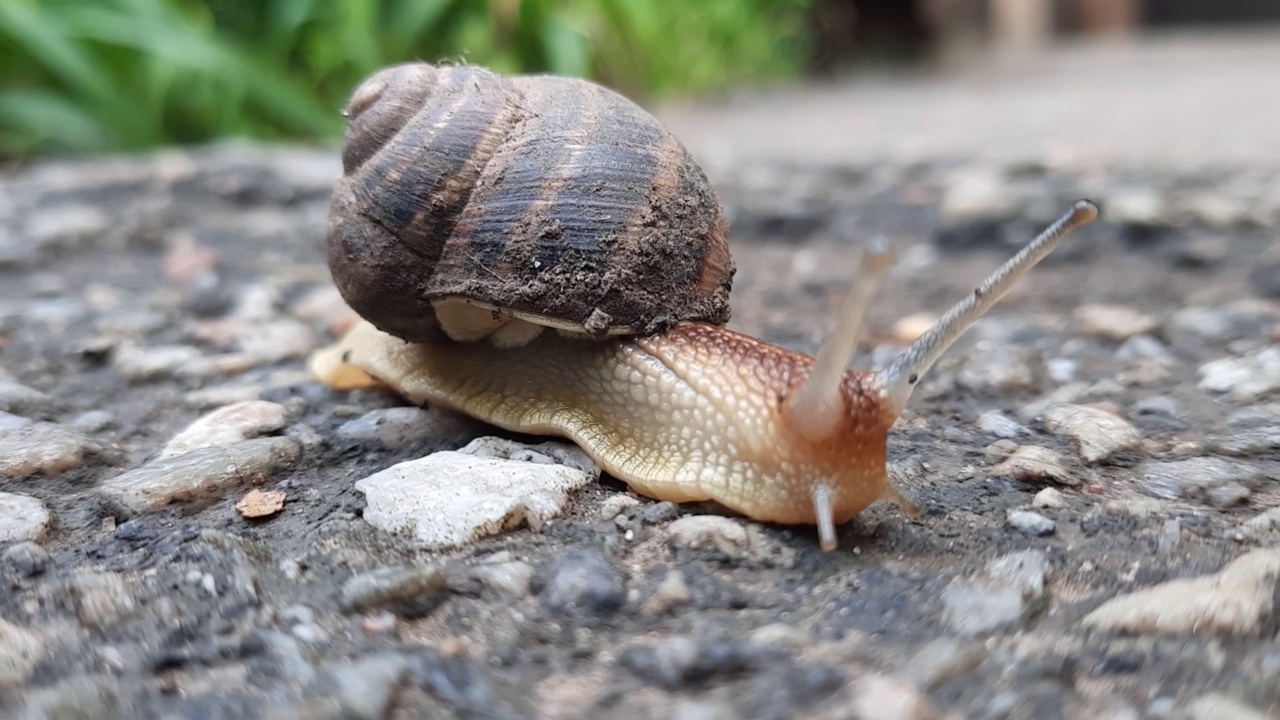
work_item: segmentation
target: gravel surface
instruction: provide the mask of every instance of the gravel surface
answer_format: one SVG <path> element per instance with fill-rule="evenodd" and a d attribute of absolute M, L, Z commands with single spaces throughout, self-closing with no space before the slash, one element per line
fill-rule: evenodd
<path fill-rule="evenodd" d="M 1106 219 L 1074 236 L 935 367 L 890 438 L 892 471 L 927 507 L 919 520 L 878 504 L 840 531 L 840 551 L 820 553 L 814 531 L 757 525 L 714 510 L 638 499 L 569 446 L 508 434 L 372 390 L 332 391 L 309 376 L 306 358 L 353 322 L 330 286 L 321 248 L 337 153 L 232 145 L 146 157 L 47 162 L 0 175 L 0 715 L 21 717 L 380 718 L 1252 718 L 1280 713 L 1280 369 L 1274 344 L 1280 324 L 1279 172 L 1094 167 L 1088 173 L 1020 162 L 760 163 L 714 175 L 734 222 L 734 328 L 811 353 L 844 297 L 858 242 L 884 232 L 903 249 L 874 309 L 860 364 L 877 367 L 1077 196 L 1102 201 Z M 505 477 L 519 479 L 519 497 L 504 492 Z"/>

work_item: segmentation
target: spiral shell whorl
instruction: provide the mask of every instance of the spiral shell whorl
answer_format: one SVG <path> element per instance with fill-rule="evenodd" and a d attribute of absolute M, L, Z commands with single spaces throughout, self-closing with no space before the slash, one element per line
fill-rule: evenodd
<path fill-rule="evenodd" d="M 725 323 L 733 270 L 721 208 L 705 177 L 678 141 L 647 113 L 615 93 L 583 81 L 552 77 L 503 78 L 482 68 L 417 65 L 391 67 L 368 78 L 353 95 L 343 156 L 344 176 L 337 189 L 330 218 L 329 260 L 337 285 L 352 308 L 385 331 L 412 341 L 443 340 L 432 302 L 457 296 L 598 333 L 656 333 L 684 319 Z"/>

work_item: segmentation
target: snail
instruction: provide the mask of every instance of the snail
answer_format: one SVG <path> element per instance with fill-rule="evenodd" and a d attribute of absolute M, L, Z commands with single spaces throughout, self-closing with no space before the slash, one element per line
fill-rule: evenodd
<path fill-rule="evenodd" d="M 549 76 L 501 76 L 482 68 L 408 64 L 377 71 L 355 89 L 348 106 L 342 177 L 335 188 L 328 228 L 328 261 L 337 289 L 362 320 L 311 359 L 312 371 L 335 388 L 387 385 L 411 402 L 441 406 L 510 431 L 567 438 L 640 495 L 681 503 L 710 501 L 760 522 L 816 526 L 821 549 L 836 549 L 836 528 L 881 499 L 917 518 L 923 510 L 890 480 L 886 467 L 887 435 L 921 378 L 942 354 L 1070 232 L 1098 217 L 1096 205 L 1083 199 L 966 296 L 889 365 L 879 372 L 848 370 L 865 315 L 894 254 L 886 242 L 871 242 L 862 250 L 851 290 L 827 339 L 813 358 L 726 328 L 734 268 L 721 204 L 687 151 L 654 117 L 619 95 L 587 81 Z"/>

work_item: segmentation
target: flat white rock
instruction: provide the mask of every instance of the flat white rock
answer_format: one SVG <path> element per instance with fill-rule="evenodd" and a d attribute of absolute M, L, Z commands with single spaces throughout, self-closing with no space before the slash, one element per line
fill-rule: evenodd
<path fill-rule="evenodd" d="M 1106 631 L 1151 634 L 1198 634 L 1241 635 L 1258 633 L 1265 622 L 1274 612 L 1273 601 L 1280 583 L 1280 549 L 1258 549 L 1244 555 L 1228 564 L 1216 574 L 1170 581 L 1115 598 L 1105 603 L 1083 619 L 1083 624 Z"/>
<path fill-rule="evenodd" d="M 47 529 L 50 521 L 50 515 L 43 502 L 36 498 L 25 495 L 9 493 L 0 493 L 0 542 L 30 541 L 40 539 Z"/>
<path fill-rule="evenodd" d="M 565 512 L 571 493 L 594 481 L 600 472 L 578 448 L 558 443 L 529 446 L 495 438 L 481 438 L 459 451 L 438 452 L 419 459 L 400 463 L 357 482 L 355 488 L 366 495 L 365 520 L 375 527 L 391 533 L 408 534 L 431 549 L 457 547 L 526 523 L 534 529 Z M 577 467 L 557 463 L 554 454 L 570 459 Z"/>

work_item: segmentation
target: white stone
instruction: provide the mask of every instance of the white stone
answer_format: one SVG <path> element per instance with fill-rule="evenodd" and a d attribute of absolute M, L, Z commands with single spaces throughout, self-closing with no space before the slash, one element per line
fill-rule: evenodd
<path fill-rule="evenodd" d="M 1031 507 L 1049 509 L 1059 509 L 1065 506 L 1065 499 L 1062 493 L 1055 488 L 1047 487 L 1038 492 L 1033 498 Z"/>
<path fill-rule="evenodd" d="M 1280 347 L 1268 347 L 1257 352 L 1238 358 L 1226 358 L 1209 362 L 1199 367 L 1198 372 L 1200 379 L 1198 386 L 1202 390 L 1227 394 L 1232 400 L 1251 401 L 1280 388 Z"/>
<path fill-rule="evenodd" d="M 50 515 L 43 502 L 36 498 L 25 495 L 9 493 L 0 493 L 0 542 L 34 541 L 40 539 L 46 531 L 50 522 Z"/>
<path fill-rule="evenodd" d="M 1056 528 L 1054 521 L 1034 511 L 1013 509 L 1008 512 L 1007 517 L 1009 524 L 1019 531 L 1031 536 L 1045 536 L 1053 534 Z"/>
<path fill-rule="evenodd" d="M 263 434 L 279 430 L 286 425 L 286 409 L 278 403 L 258 400 L 248 400 L 227 405 L 202 416 L 169 441 L 156 458 L 161 460 L 178 456 L 199 448 L 210 447 L 225 447 Z"/>
<path fill-rule="evenodd" d="M 496 452 L 505 448 L 508 455 L 528 454 L 530 460 L 477 456 L 474 442 L 462 451 L 439 452 L 416 460 L 401 463 L 358 481 L 355 488 L 366 495 L 364 519 L 374 527 L 391 533 L 408 534 L 429 548 L 438 549 L 461 546 L 525 523 L 534 529 L 565 512 L 572 493 L 593 481 L 599 473 L 553 463 L 549 455 L 537 451 L 552 443 L 531 447 L 489 437 L 490 442 L 476 447 Z"/>
<path fill-rule="evenodd" d="M 882 675 L 869 675 L 858 680 L 855 686 L 852 707 L 857 718 L 884 720 L 921 720 L 932 715 L 933 711 L 927 698 L 916 686 L 900 678 Z"/>
<path fill-rule="evenodd" d="M 1083 624 L 1105 631 L 1151 634 L 1192 634 L 1243 635 L 1256 634 L 1275 611 L 1273 600 L 1280 582 L 1280 549 L 1257 549 L 1231 562 L 1216 574 L 1170 581 L 1109 600 L 1084 618 Z"/>

